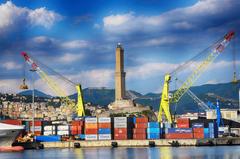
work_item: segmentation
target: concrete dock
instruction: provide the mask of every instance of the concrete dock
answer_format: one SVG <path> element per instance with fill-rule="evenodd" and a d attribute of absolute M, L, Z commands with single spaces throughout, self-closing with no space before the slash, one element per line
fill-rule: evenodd
<path fill-rule="evenodd" d="M 79 147 L 114 147 L 112 146 L 119 147 L 139 147 L 160 146 L 209 146 L 236 145 L 240 145 L 240 138 L 218 138 L 216 139 L 170 139 L 150 140 L 116 140 L 96 141 L 71 141 L 51 142 L 42 142 L 43 145 L 44 143 L 44 148 L 73 148 L 77 146 L 75 145 L 79 145 Z"/>

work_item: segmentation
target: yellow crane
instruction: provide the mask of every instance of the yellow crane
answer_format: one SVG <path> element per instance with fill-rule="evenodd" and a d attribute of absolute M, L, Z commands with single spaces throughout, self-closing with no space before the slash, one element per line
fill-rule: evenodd
<path fill-rule="evenodd" d="M 227 46 L 233 37 L 235 33 L 231 31 L 227 34 L 226 34 L 222 40 L 220 40 L 213 45 L 211 49 L 210 53 L 198 66 L 190 75 L 185 82 L 181 85 L 179 89 L 178 89 L 173 93 L 172 98 L 169 98 L 169 85 L 171 78 L 171 74 L 166 74 L 164 79 L 164 83 L 162 91 L 162 97 L 160 102 L 160 106 L 159 110 L 158 119 L 159 122 L 162 122 L 163 113 L 169 123 L 172 123 L 172 119 L 170 111 L 170 103 L 177 103 L 181 98 L 200 76 L 209 66 Z"/>
<path fill-rule="evenodd" d="M 55 93 L 57 96 L 61 97 L 63 101 L 66 105 L 70 107 L 77 112 L 78 117 L 85 116 L 84 104 L 83 99 L 82 89 L 80 84 L 76 84 L 60 74 L 52 70 L 54 73 L 58 75 L 58 77 L 59 77 L 65 81 L 66 81 L 75 87 L 77 91 L 77 104 L 76 104 L 70 99 L 69 98 L 64 90 L 60 88 L 56 82 L 45 72 L 39 67 L 38 63 L 29 56 L 26 52 L 22 52 L 21 54 L 24 58 L 27 63 L 31 66 L 31 70 L 35 70 L 33 71 L 36 72 L 47 84 Z M 25 80 L 24 83 L 25 85 Z"/>

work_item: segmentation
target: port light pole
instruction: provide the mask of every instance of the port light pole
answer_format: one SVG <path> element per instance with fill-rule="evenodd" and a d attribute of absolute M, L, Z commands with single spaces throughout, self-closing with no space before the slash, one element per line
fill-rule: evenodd
<path fill-rule="evenodd" d="M 36 69 L 31 69 L 29 70 L 33 73 L 31 73 L 32 81 L 32 114 L 33 112 L 32 119 L 32 132 L 34 135 L 35 129 L 35 122 L 34 124 L 35 120 L 35 95 L 34 88 L 35 90 L 34 81 L 34 76 L 33 75 L 36 71 Z"/>

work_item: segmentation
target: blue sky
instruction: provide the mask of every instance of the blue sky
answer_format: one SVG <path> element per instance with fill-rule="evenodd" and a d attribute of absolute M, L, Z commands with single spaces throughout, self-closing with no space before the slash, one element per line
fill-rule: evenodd
<path fill-rule="evenodd" d="M 119 1 L 97 0 L 92 1 L 78 0 L 66 1 L 68 0 L 53 0 L 49 1 L 45 0 L 38 1 L 26 0 L 18 0 L 6 1 L 0 0 L 0 47 L 1 51 L 0 66 L 0 91 L 5 92 L 19 92 L 18 86 L 21 82 L 23 74 L 23 60 L 19 53 L 25 51 L 43 63 L 69 78 L 75 82 L 81 83 L 84 88 L 89 87 L 107 87 L 114 88 L 115 49 L 118 42 L 121 42 L 125 50 L 125 70 L 127 74 L 127 89 L 135 90 L 142 93 L 153 92 L 160 92 L 163 81 L 163 74 L 169 72 L 224 36 L 230 30 L 236 31 L 235 48 L 237 55 L 237 69 L 239 66 L 238 56 L 239 48 L 240 0 L 186 0 L 123 0 Z M 230 46 L 225 51 L 210 67 L 194 85 L 200 85 L 208 83 L 221 83 L 231 81 L 233 69 L 232 62 L 232 47 Z M 36 76 L 35 80 L 36 88 L 47 93 L 52 94 L 48 87 Z M 191 70 L 190 68 L 187 73 L 179 73 L 179 78 L 184 81 Z M 61 83 L 67 93 L 72 93 L 73 89 Z M 29 73 L 27 70 L 27 80 L 30 85 Z M 52 78 L 57 78 L 53 74 Z"/>

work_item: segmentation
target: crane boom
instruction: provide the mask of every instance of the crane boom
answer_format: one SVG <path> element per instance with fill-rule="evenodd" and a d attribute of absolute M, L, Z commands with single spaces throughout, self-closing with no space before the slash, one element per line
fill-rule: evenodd
<path fill-rule="evenodd" d="M 75 107 L 75 103 L 71 101 L 64 90 L 60 88 L 54 80 L 48 76 L 48 74 L 42 70 L 39 66 L 26 52 L 22 52 L 21 54 L 24 58 L 26 62 L 30 65 L 32 70 L 36 71 L 36 72 L 48 85 L 54 92 L 57 95 L 61 97 L 63 97 L 64 103 L 66 103 L 72 109 L 77 111 L 78 116 L 84 116 L 85 114 L 83 99 L 81 85 L 79 84 L 76 85 L 76 88 L 78 96 L 77 104 Z M 73 83 L 72 81 L 71 84 Z"/>
<path fill-rule="evenodd" d="M 171 76 L 168 74 L 165 75 L 164 86 L 163 86 L 161 102 L 160 101 L 160 105 L 158 117 L 158 121 L 162 121 L 162 116 L 163 112 L 169 122 L 172 123 L 172 120 L 170 111 L 169 107 L 169 103 L 177 103 L 181 98 L 189 89 L 200 76 L 209 66 L 225 48 L 226 48 L 230 41 L 233 37 L 235 33 L 231 31 L 232 32 L 230 32 L 224 36 L 223 40 L 217 43 L 211 51 L 211 52 L 203 62 L 198 66 L 196 70 L 193 71 L 193 72 L 181 86 L 177 91 L 173 93 L 173 96 L 170 100 L 169 97 L 169 85 Z M 168 79 L 170 80 L 165 80 Z"/>

